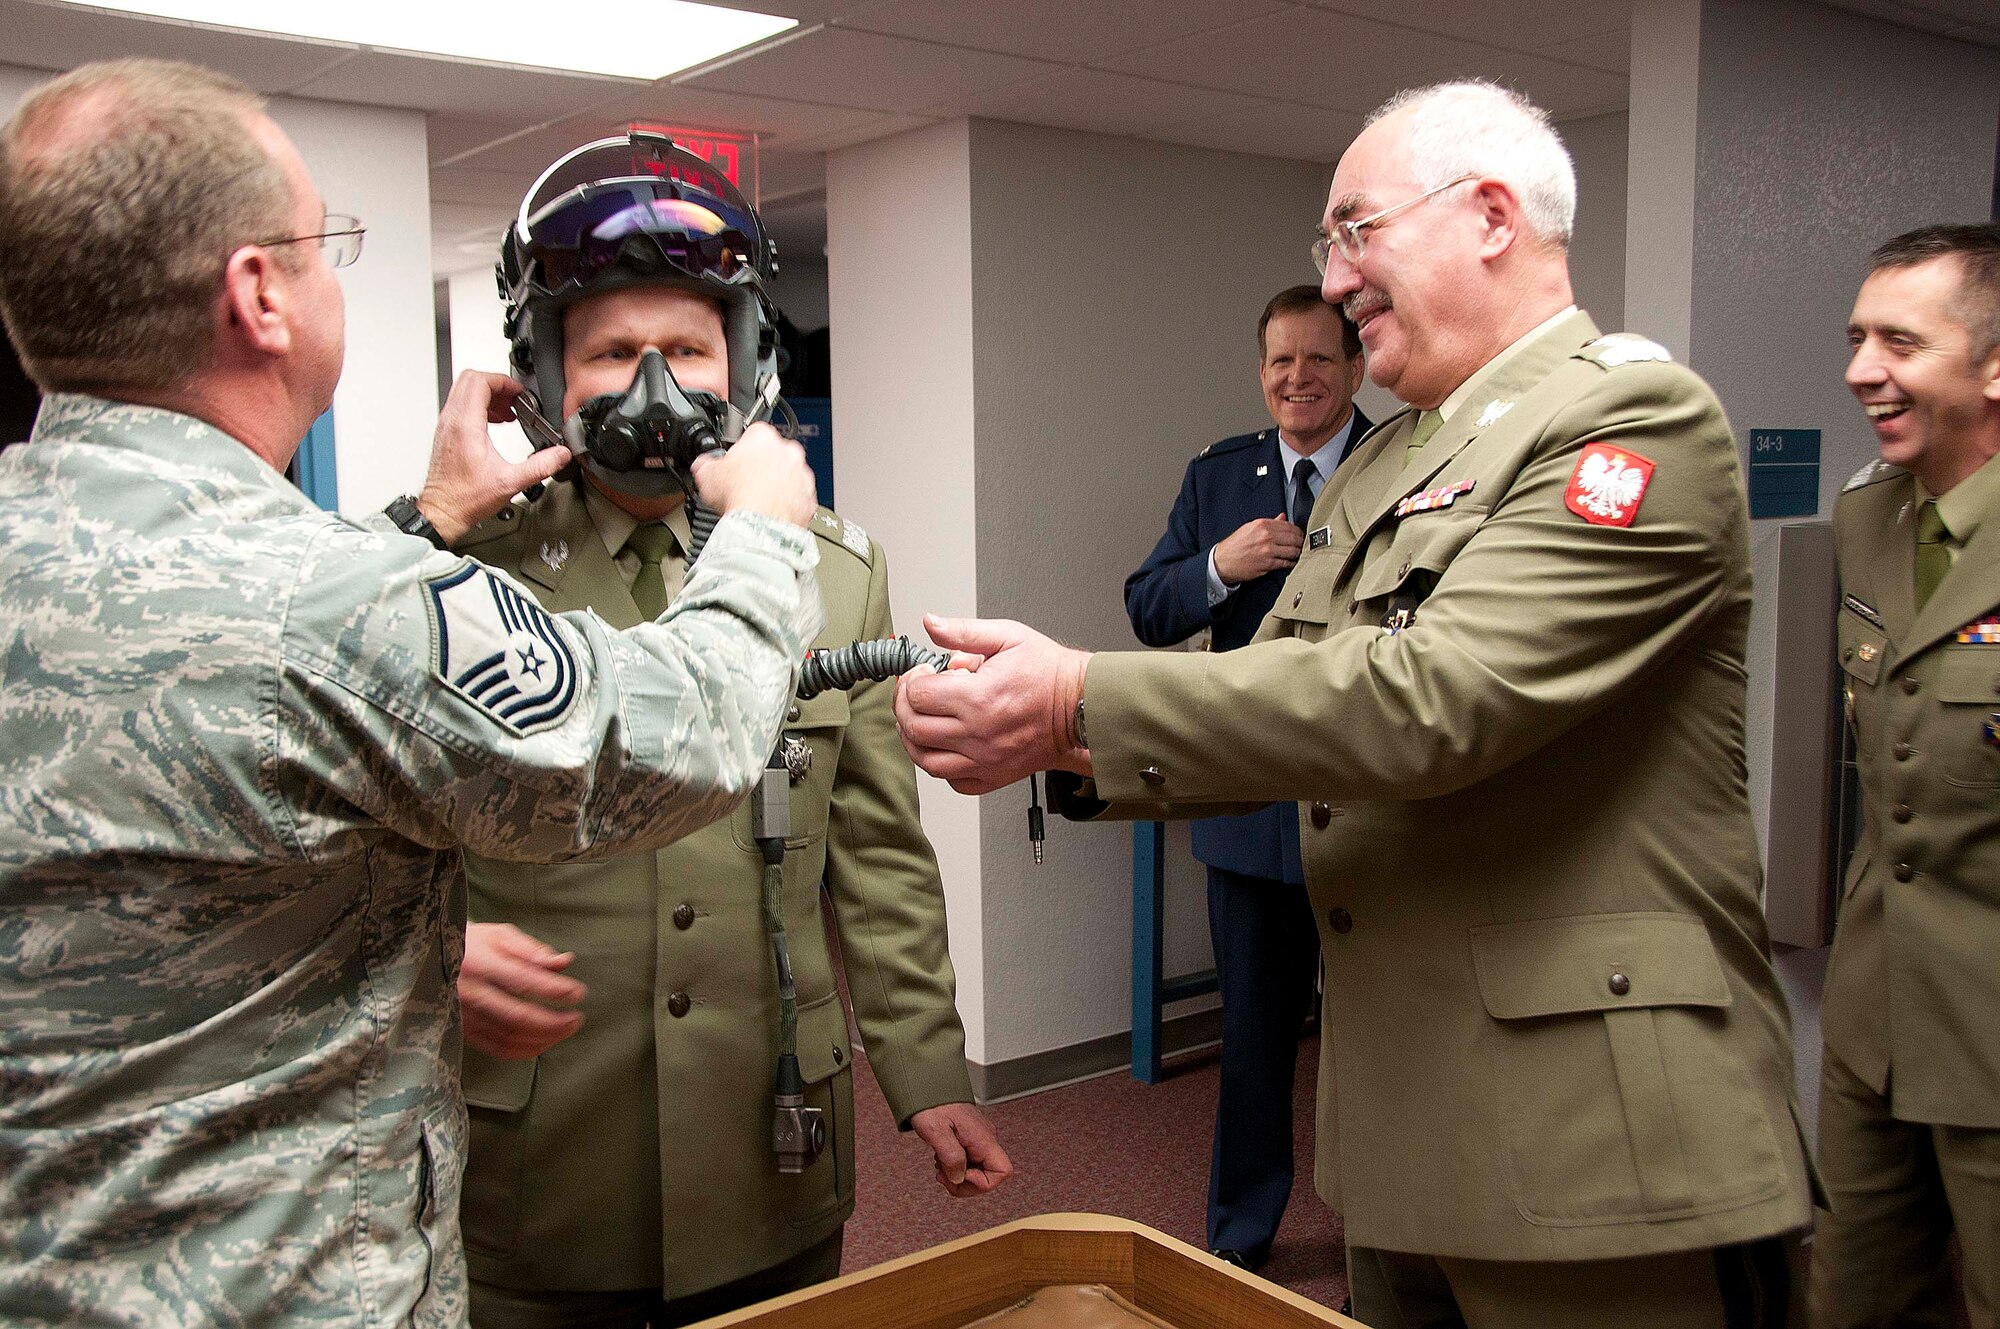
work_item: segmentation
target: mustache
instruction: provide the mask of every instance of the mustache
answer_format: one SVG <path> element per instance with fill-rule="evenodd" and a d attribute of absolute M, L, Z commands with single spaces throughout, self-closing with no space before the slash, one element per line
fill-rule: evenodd
<path fill-rule="evenodd" d="M 1364 289 L 1349 296 L 1343 303 L 1343 309 L 1350 321 L 1359 324 L 1369 317 L 1391 306 L 1391 301 L 1384 293 Z"/>

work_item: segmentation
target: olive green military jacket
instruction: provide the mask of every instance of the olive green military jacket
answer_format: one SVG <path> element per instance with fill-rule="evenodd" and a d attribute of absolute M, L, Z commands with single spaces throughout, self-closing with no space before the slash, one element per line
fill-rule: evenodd
<path fill-rule="evenodd" d="M 1863 815 L 1861 836 L 1847 874 L 1823 1006 L 1823 1033 L 1828 1048 L 1876 1090 L 1888 1093 L 1898 1119 L 1985 1129 L 2000 1127 L 2000 510 L 1989 502 L 1976 531 L 1920 613 L 1914 606 L 1915 481 L 1908 472 L 1878 463 L 1857 476 L 1835 506 L 1835 527 L 1842 593 L 1838 622 L 1839 651 L 1856 743 Z M 1994 492 L 2000 473 L 1991 462 L 1966 483 Z"/>
<path fill-rule="evenodd" d="M 1745 645 L 1751 598 L 1745 502 L 1731 430 L 1707 385 L 1640 338 L 1605 338 L 1578 312 L 1510 355 L 1407 463 L 1414 411 L 1391 417 L 1328 481 L 1309 520 L 1306 547 L 1255 642 L 1228 655 L 1096 654 L 1084 693 L 1095 791 L 1118 815 L 1194 815 L 1213 799 L 1300 799 L 1303 860 L 1326 959 L 1316 1184 L 1357 1245 L 1494 1261 L 1616 1258 L 1744 1241 L 1804 1226 L 1810 1219 L 1808 1175 L 1795 1111 L 1788 1015 L 1770 966 L 1744 767 Z"/>
<path fill-rule="evenodd" d="M 830 889 L 850 988 L 872 1068 L 899 1122 L 930 1106 L 971 1099 L 936 860 L 919 824 L 914 772 L 893 726 L 891 682 L 803 701 L 784 727 L 812 749 L 810 774 L 793 788 L 784 909 L 800 1004 L 798 1051 L 811 1105 L 828 1113 L 828 1150 L 801 1175 L 779 1176 L 771 1142 L 778 1006 L 770 945 L 760 917 L 761 861 L 753 848 L 749 806 L 663 850 L 592 867 L 525 867 L 468 857 L 471 919 L 511 923 L 577 958 L 568 972 L 589 986 L 581 1031 L 531 1061 L 500 1061 L 467 1050 L 463 1078 L 472 1121 L 463 1213 L 471 1276 L 510 1287 L 593 1290 L 659 1286 L 672 1299 L 769 1267 L 833 1234 L 853 1208 L 853 1110 L 846 1015 L 836 993 L 818 897 L 822 876 Z M 555 483 L 532 505 L 518 504 L 468 535 L 461 550 L 512 574 L 552 610 L 591 607 L 616 626 L 639 621 L 639 612 L 574 483 Z M 823 509 L 813 518 L 827 625 L 813 644 L 824 647 L 892 635 L 885 556 L 858 527 Z"/>

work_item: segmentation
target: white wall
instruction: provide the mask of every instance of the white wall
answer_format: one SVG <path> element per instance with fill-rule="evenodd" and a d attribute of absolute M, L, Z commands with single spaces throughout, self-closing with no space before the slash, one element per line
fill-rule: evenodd
<path fill-rule="evenodd" d="M 1563 122 L 1557 126 L 1574 159 L 1578 181 L 1578 210 L 1569 256 L 1572 281 L 1578 304 L 1592 314 L 1601 329 L 1611 332 L 1625 327 L 1625 307 L 1629 116 L 1622 112 Z"/>
<path fill-rule="evenodd" d="M 1330 172 L 1324 166 L 977 119 L 970 124 L 979 612 L 1027 620 L 1059 638 L 1094 649 L 1135 648 L 1121 584 L 1159 539 L 1188 461 L 1210 441 L 1269 424 L 1258 384 L 1255 321 L 1269 297 L 1284 286 L 1316 280 L 1307 252 Z M 1024 787 L 985 800 L 982 879 L 987 981 L 987 1062 L 1000 1062 L 1129 1029 L 1131 831 L 1125 825 L 1050 826 L 1049 864 L 1035 868 L 1027 849 Z M 1170 973 L 1209 965 L 1204 879 L 1178 828 L 1169 855 L 1165 950 Z"/>
<path fill-rule="evenodd" d="M 1840 488 L 1853 472 L 1878 454 L 1874 439 L 1841 377 L 1846 361 L 1844 330 L 1870 247 L 1902 231 L 1931 222 L 1982 220 L 1990 214 L 2000 98 L 2000 53 L 1797 0 L 1703 0 L 1700 26 L 1699 143 L 1694 195 L 1690 362 L 1713 385 L 1729 413 L 1741 448 L 1753 428 L 1810 428 L 1822 431 L 1819 516 L 1829 516 Z M 1753 808 L 1763 828 L 1769 803 L 1774 695 L 1778 683 L 1773 588 L 1781 518 L 1753 522 L 1752 551 L 1758 598 L 1751 631 L 1748 745 Z"/>
<path fill-rule="evenodd" d="M 832 371 L 841 513 L 865 526 L 890 552 L 892 608 L 898 628 L 922 640 L 922 612 L 965 615 L 977 612 L 974 460 L 970 149 L 968 124 L 959 120 L 837 152 L 828 157 L 828 298 L 833 326 Z M 980 803 L 919 774 L 924 823 L 939 857 L 949 913 L 950 942 L 970 1060 L 987 1061 L 986 965 L 981 926 Z"/>
<path fill-rule="evenodd" d="M 346 297 L 347 347 L 345 367 L 334 403 L 337 478 L 340 510 L 353 515 L 379 510 L 388 500 L 421 487 L 437 415 L 429 204 L 429 175 L 425 121 L 421 112 L 277 97 L 270 104 L 270 116 L 290 135 L 315 178 L 329 209 L 357 215 L 368 228 L 361 259 L 338 273 Z"/>
<path fill-rule="evenodd" d="M 270 114 L 295 142 L 331 210 L 357 215 L 368 228 L 361 260 L 337 273 L 346 301 L 347 363 L 335 399 L 337 480 L 341 509 L 354 514 L 379 509 L 387 500 L 421 485 L 435 419 L 435 356 L 429 247 L 429 185 L 425 125 L 422 113 L 278 97 L 270 102 Z M 0 65 L 0 115 L 8 115 L 24 93 L 52 77 L 48 72 Z"/>
<path fill-rule="evenodd" d="M 451 274 L 445 281 L 450 355 L 449 371 L 452 377 L 468 369 L 504 374 L 509 372 L 509 346 L 503 330 L 503 307 L 491 268 Z M 531 449 L 518 424 L 492 426 L 490 433 L 500 451 L 510 459 L 519 460 Z"/>

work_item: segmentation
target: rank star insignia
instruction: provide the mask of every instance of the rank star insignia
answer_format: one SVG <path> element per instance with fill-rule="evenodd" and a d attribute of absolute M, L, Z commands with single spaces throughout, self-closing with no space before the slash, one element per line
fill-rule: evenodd
<path fill-rule="evenodd" d="M 1636 453 L 1595 442 L 1584 449 L 1564 496 L 1567 508 L 1589 523 L 1622 527 L 1631 526 L 1656 467 L 1654 462 Z"/>
<path fill-rule="evenodd" d="M 1269 474 L 1269 465 L 1259 465 L 1255 472 L 1256 477 L 1262 478 Z"/>
<path fill-rule="evenodd" d="M 1489 427 L 1505 416 L 1514 406 L 1514 402 L 1496 400 L 1488 403 L 1476 422 L 1475 427 L 1482 429 Z"/>

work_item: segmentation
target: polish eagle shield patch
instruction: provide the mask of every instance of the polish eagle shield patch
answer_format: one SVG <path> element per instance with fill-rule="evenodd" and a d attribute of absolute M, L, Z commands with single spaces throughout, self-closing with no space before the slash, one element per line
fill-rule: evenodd
<path fill-rule="evenodd" d="M 437 677 L 476 708 L 518 735 L 528 735 L 556 724 L 566 716 L 577 695 L 579 670 L 575 654 L 550 615 L 529 597 L 477 564 L 470 563 L 456 572 L 425 582 L 434 621 L 433 669 Z"/>
<path fill-rule="evenodd" d="M 1655 463 L 1639 454 L 1602 443 L 1593 443 L 1584 448 L 1564 495 L 1566 507 L 1589 523 L 1624 527 L 1631 526 L 1655 469 Z"/>

